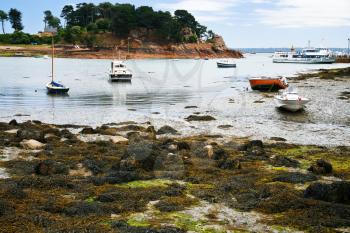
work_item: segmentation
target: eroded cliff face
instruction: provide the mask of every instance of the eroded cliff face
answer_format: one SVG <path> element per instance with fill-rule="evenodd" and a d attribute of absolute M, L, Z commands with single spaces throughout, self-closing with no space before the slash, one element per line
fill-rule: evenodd
<path fill-rule="evenodd" d="M 199 40 L 194 43 L 171 43 L 160 40 L 154 31 L 140 28 L 142 29 L 132 30 L 128 38 L 118 38 L 109 33 L 100 34 L 96 36 L 96 46 L 93 48 L 86 48 L 83 46 L 78 47 L 76 46 L 64 44 L 56 45 L 56 56 L 60 57 L 75 58 L 113 58 L 120 55 L 121 58 L 141 59 L 142 58 L 230 58 L 240 58 L 244 56 L 238 51 L 228 49 L 222 37 L 218 35 L 214 35 L 213 39 L 206 41 Z M 25 56 L 34 56 L 38 55 L 51 54 L 51 49 L 50 45 L 37 47 L 39 46 L 16 47 L 12 52 L 15 54 L 21 53 Z M 194 34 L 190 31 L 184 31 L 184 33 L 189 40 Z M 5 52 L 10 51 L 4 49 Z"/>

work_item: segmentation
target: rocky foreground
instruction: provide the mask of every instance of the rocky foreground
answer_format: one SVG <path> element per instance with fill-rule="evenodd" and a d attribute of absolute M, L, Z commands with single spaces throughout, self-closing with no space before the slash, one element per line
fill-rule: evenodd
<path fill-rule="evenodd" d="M 218 135 L 201 135 L 184 138 L 174 129 L 166 125 L 156 131 L 149 123 L 138 124 L 133 122 L 104 125 L 95 129 L 89 127 L 70 125 L 50 125 L 35 121 L 19 123 L 14 120 L 9 123 L 0 123 L 0 232 L 187 232 L 350 232 L 350 147 L 329 148 L 314 146 L 302 146 L 285 143 L 283 138 L 271 138 L 270 143 L 244 138 L 223 138 Z"/>

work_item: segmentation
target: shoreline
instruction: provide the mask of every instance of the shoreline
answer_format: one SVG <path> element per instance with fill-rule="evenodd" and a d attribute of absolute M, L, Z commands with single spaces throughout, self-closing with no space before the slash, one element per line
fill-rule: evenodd
<path fill-rule="evenodd" d="M 302 146 L 287 143 L 281 138 L 274 138 L 273 142 L 264 142 L 257 140 L 230 138 L 223 139 L 214 135 L 200 135 L 182 138 L 170 127 L 165 126 L 156 130 L 152 125 L 129 122 L 104 125 L 95 128 L 70 125 L 65 126 L 46 124 L 39 121 L 30 121 L 19 124 L 14 120 L 8 123 L 0 123 L 0 155 L 0 202 L 2 207 L 0 223 L 4 232 L 17 232 L 25 227 L 35 231 L 59 229 L 63 231 L 128 232 L 170 232 L 183 233 L 187 231 L 204 232 L 224 232 L 231 229 L 242 231 L 269 232 L 279 231 L 288 232 L 329 230 L 334 231 L 339 228 L 349 228 L 350 204 L 348 199 L 350 172 L 350 148 L 345 146 L 328 148 L 316 146 Z M 19 217 L 26 218 L 25 222 L 13 221 Z"/>
<path fill-rule="evenodd" d="M 151 58 L 168 59 L 182 59 L 217 58 L 243 58 L 242 52 L 226 49 L 215 51 L 207 44 L 191 45 L 193 44 L 183 44 L 175 47 L 169 46 L 154 45 L 143 48 L 130 48 L 130 50 L 124 47 L 119 48 L 118 53 L 112 49 L 100 48 L 102 49 L 87 49 L 85 48 L 81 49 L 58 47 L 55 51 L 55 56 L 59 58 L 68 58 L 91 59 L 112 59 L 118 56 L 122 58 L 135 59 L 147 59 Z M 17 45 L 0 45 L 0 57 L 31 57 L 47 55 L 51 56 L 51 48 L 47 45 L 36 46 L 30 45 L 23 46 L 23 45 L 15 46 Z"/>

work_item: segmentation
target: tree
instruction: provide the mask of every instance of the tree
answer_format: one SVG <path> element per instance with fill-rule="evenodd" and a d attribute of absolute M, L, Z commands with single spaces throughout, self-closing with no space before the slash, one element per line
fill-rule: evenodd
<path fill-rule="evenodd" d="M 102 3 L 100 3 L 97 8 L 98 8 L 99 16 L 105 19 L 111 19 L 112 17 L 113 11 L 113 7 L 114 7 L 112 3 L 106 2 Z"/>
<path fill-rule="evenodd" d="M 115 35 L 122 36 L 127 36 L 130 31 L 131 30 L 135 28 L 136 24 L 135 13 L 135 9 L 134 5 L 128 4 L 116 4 L 113 11 L 113 16 L 112 24 L 111 28 Z"/>
<path fill-rule="evenodd" d="M 103 31 L 104 32 L 110 30 L 110 26 L 111 24 L 110 20 L 106 19 L 98 19 L 96 22 L 97 27 L 99 31 Z"/>
<path fill-rule="evenodd" d="M 4 35 L 5 33 L 4 25 L 5 21 L 9 20 L 8 19 L 8 17 L 7 13 L 1 10 L 0 11 L 0 18 L 2 25 L 2 30 Z"/>
<path fill-rule="evenodd" d="M 11 8 L 8 15 L 9 15 L 9 19 L 11 24 L 12 24 L 12 28 L 16 31 L 20 31 L 24 28 L 22 24 L 22 13 L 16 9 L 12 8 Z"/>
<path fill-rule="evenodd" d="M 149 29 L 154 28 L 155 14 L 152 7 L 144 6 L 142 6 L 136 9 L 136 15 L 137 25 L 140 27 L 145 27 Z"/>
<path fill-rule="evenodd" d="M 53 28 L 58 28 L 56 29 L 60 28 L 60 26 L 61 22 L 59 18 L 57 17 L 51 16 L 53 17 L 48 20 L 48 25 Z"/>
<path fill-rule="evenodd" d="M 53 16 L 51 12 L 52 11 L 47 10 L 45 11 L 44 12 L 44 20 L 43 20 L 45 24 L 45 29 L 47 26 L 47 24 L 50 23 L 48 22 L 52 20 Z"/>
<path fill-rule="evenodd" d="M 70 26 L 74 21 L 74 7 L 71 5 L 65 5 L 63 8 L 60 16 L 65 19 L 65 26 L 69 25 Z"/>

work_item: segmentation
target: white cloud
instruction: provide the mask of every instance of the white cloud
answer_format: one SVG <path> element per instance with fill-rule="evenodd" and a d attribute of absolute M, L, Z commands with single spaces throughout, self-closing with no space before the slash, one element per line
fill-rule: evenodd
<path fill-rule="evenodd" d="M 329 27 L 350 26 L 350 13 L 349 15 L 350 4 L 350 0 L 315 0 L 276 0 L 276 2 L 273 9 L 256 9 L 255 12 L 257 12 L 260 17 L 260 23 L 277 27 L 290 28 L 313 27 Z"/>
<path fill-rule="evenodd" d="M 179 0 L 172 3 L 161 3 L 156 6 L 162 9 L 172 10 L 184 9 L 192 13 L 197 17 L 199 22 L 215 22 L 224 21 L 228 19 L 232 16 L 232 8 L 238 3 L 242 0 L 215 0 L 217 1 L 209 0 Z"/>

